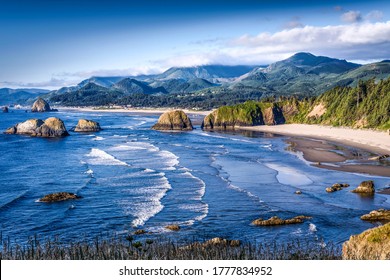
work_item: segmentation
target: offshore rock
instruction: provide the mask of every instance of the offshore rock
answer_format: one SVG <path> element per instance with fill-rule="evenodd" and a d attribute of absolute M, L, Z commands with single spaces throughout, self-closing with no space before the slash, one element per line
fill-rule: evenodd
<path fill-rule="evenodd" d="M 343 244 L 342 253 L 342 258 L 346 260 L 390 260 L 390 223 L 375 228 L 369 229 L 365 231 L 360 234 L 351 236 L 350 239 Z"/>
<path fill-rule="evenodd" d="M 361 182 L 359 186 L 354 190 L 352 190 L 352 192 L 357 193 L 369 194 L 373 194 L 375 193 L 375 189 L 374 182 L 370 180 L 369 181 L 365 181 Z"/>
<path fill-rule="evenodd" d="M 337 191 L 342 190 L 342 189 L 350 186 L 349 184 L 337 183 L 334 184 L 330 187 L 326 188 L 326 192 L 330 192 L 329 193 Z"/>
<path fill-rule="evenodd" d="M 5 105 L 2 109 L 3 114 L 4 113 L 8 113 L 9 111 L 8 107 L 6 106 Z"/>
<path fill-rule="evenodd" d="M 178 231 L 180 230 L 180 226 L 176 224 L 171 224 L 173 225 L 168 225 L 164 228 L 171 230 L 172 231 Z"/>
<path fill-rule="evenodd" d="M 31 111 L 34 112 L 43 112 L 52 111 L 49 105 L 44 99 L 40 98 L 38 98 L 33 104 Z"/>
<path fill-rule="evenodd" d="M 371 221 L 390 221 L 390 210 L 380 209 L 376 210 L 374 210 L 369 213 L 362 216 L 361 217 L 362 220 Z"/>
<path fill-rule="evenodd" d="M 285 219 L 282 219 L 277 216 L 271 217 L 270 219 L 266 220 L 264 220 L 260 218 L 253 221 L 252 224 L 258 226 L 268 226 L 283 225 L 292 224 L 303 223 L 305 219 L 311 219 L 311 217 L 300 215 L 302 216 L 297 216 L 293 218 L 284 220 Z"/>
<path fill-rule="evenodd" d="M 26 122 L 19 123 L 12 127 L 7 129 L 4 133 L 7 134 L 25 134 L 30 135 L 35 134 L 35 132 L 40 126 L 44 124 L 44 123 L 42 120 L 38 119 L 30 119 L 28 120 L 24 121 Z"/>
<path fill-rule="evenodd" d="M 76 132 L 97 132 L 101 130 L 100 124 L 97 122 L 91 120 L 81 119 L 80 119 L 77 124 L 77 125 L 74 130 Z"/>
<path fill-rule="evenodd" d="M 35 133 L 32 134 L 32 136 L 43 137 L 62 137 L 67 136 L 69 135 L 62 120 L 58 118 L 52 117 L 47 119 L 46 119 L 44 123 L 40 127 L 35 130 Z"/>
<path fill-rule="evenodd" d="M 158 120 L 158 122 L 154 125 L 153 125 L 152 129 L 157 130 L 177 130 L 186 131 L 193 130 L 193 127 L 191 121 L 187 115 L 181 110 L 173 110 L 175 111 L 171 111 L 163 113 Z"/>
<path fill-rule="evenodd" d="M 56 202 L 68 200 L 75 199 L 79 199 L 83 197 L 77 195 L 73 193 L 64 192 L 60 192 L 58 193 L 54 193 L 46 195 L 38 200 L 41 202 Z"/>

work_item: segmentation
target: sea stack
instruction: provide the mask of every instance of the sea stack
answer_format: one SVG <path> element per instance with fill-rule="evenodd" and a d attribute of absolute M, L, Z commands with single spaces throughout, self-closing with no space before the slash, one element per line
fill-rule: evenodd
<path fill-rule="evenodd" d="M 63 137 L 69 135 L 64 124 L 62 120 L 54 117 L 51 117 L 43 121 L 39 119 L 31 119 L 21 123 L 19 123 L 12 127 L 7 129 L 4 133 L 7 134 L 24 134 L 32 136 L 41 137 Z"/>
<path fill-rule="evenodd" d="M 163 113 L 158 120 L 156 124 L 152 126 L 152 129 L 157 130 L 173 130 L 188 131 L 193 130 L 193 127 L 191 121 L 187 115 L 181 110 L 173 110 L 175 111 L 171 111 Z"/>
<path fill-rule="evenodd" d="M 97 122 L 91 120 L 81 119 L 80 119 L 77 124 L 77 125 L 74 130 L 76 132 L 97 132 L 101 130 L 100 124 Z"/>
<path fill-rule="evenodd" d="M 375 193 L 375 189 L 374 182 L 370 180 L 366 181 L 364 181 L 360 183 L 360 185 L 355 189 L 351 191 L 355 193 L 368 194 L 373 194 Z"/>
<path fill-rule="evenodd" d="M 40 98 L 38 98 L 34 103 L 31 110 L 33 112 L 43 112 L 52 111 L 49 105 L 44 99 Z"/>

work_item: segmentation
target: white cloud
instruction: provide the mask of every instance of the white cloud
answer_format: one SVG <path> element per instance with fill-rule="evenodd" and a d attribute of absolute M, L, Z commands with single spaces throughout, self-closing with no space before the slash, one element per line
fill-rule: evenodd
<path fill-rule="evenodd" d="M 366 15 L 365 19 L 366 18 L 367 20 L 374 21 L 381 21 L 383 18 L 383 12 L 376 10 L 374 10 L 370 12 Z"/>
<path fill-rule="evenodd" d="M 341 18 L 344 22 L 351 23 L 359 22 L 363 19 L 361 14 L 360 11 L 349 11 L 343 14 L 342 14 Z"/>

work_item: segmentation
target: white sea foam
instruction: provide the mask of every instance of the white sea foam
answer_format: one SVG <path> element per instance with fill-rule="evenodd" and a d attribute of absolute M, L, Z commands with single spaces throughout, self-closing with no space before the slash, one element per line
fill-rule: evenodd
<path fill-rule="evenodd" d="M 89 169 L 84 173 L 91 175 L 95 172 L 91 169 Z"/>
<path fill-rule="evenodd" d="M 248 191 L 237 186 L 232 184 L 225 179 L 223 180 L 228 182 L 228 188 L 235 190 L 239 192 L 245 193 L 247 196 L 253 198 L 257 200 L 261 203 L 265 202 L 263 201 L 257 196 Z"/>
<path fill-rule="evenodd" d="M 265 163 L 264 165 L 278 172 L 276 179 L 282 184 L 296 186 L 308 185 L 313 183 L 313 181 L 307 177 L 307 176 L 296 169 L 289 167 L 273 163 Z"/>
<path fill-rule="evenodd" d="M 165 162 L 164 163 L 167 167 L 164 169 L 170 170 L 174 170 L 176 165 L 180 164 L 179 163 L 178 159 L 180 158 L 178 157 L 174 154 L 173 153 L 166 150 L 163 150 L 159 152 L 159 156 L 163 158 Z"/>
<path fill-rule="evenodd" d="M 86 155 L 91 159 L 87 163 L 94 165 L 122 165 L 127 166 L 129 165 L 125 162 L 121 161 L 113 156 L 102 150 L 96 148 L 92 148 L 90 153 Z"/>
<path fill-rule="evenodd" d="M 165 196 L 167 191 L 172 188 L 168 179 L 163 175 L 157 182 L 154 186 L 138 188 L 139 194 L 143 193 L 142 197 L 143 201 L 139 201 L 133 202 L 128 207 L 132 215 L 136 217 L 132 222 L 132 226 L 136 227 L 144 225 L 147 221 L 161 211 L 164 207 L 161 202 L 161 199 Z M 162 172 L 158 174 L 163 174 Z"/>
<path fill-rule="evenodd" d="M 124 151 L 141 150 L 147 150 L 147 148 L 145 147 L 141 147 L 136 145 L 132 146 L 134 145 L 120 145 L 110 148 L 111 151 Z"/>
<path fill-rule="evenodd" d="M 316 232 L 317 230 L 317 228 L 315 224 L 311 223 L 309 225 L 309 231 L 312 232 Z"/>
<path fill-rule="evenodd" d="M 93 137 L 92 141 L 101 141 L 105 140 L 105 138 L 98 136 L 94 138 Z"/>
<path fill-rule="evenodd" d="M 202 198 L 204 195 L 206 190 L 206 186 L 205 182 L 201 179 L 195 176 L 190 172 L 189 171 L 185 171 L 183 174 L 183 175 L 188 177 L 194 179 L 199 182 L 200 189 L 195 192 L 197 195 L 192 199 L 198 200 L 202 200 Z"/>

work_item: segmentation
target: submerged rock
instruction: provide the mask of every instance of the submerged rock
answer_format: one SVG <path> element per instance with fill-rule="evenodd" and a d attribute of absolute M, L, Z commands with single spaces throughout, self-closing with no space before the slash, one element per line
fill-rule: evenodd
<path fill-rule="evenodd" d="M 74 130 L 76 132 L 96 132 L 101 130 L 100 124 L 97 122 L 91 120 L 81 119 L 80 119 L 77 124 L 77 125 Z"/>
<path fill-rule="evenodd" d="M 375 228 L 369 229 L 365 231 L 360 234 L 351 236 L 350 239 L 343 244 L 342 253 L 342 258 L 346 260 L 390 260 L 390 223 Z"/>
<path fill-rule="evenodd" d="M 330 187 L 326 188 L 326 192 L 330 192 L 329 193 L 337 191 L 342 190 L 342 189 L 350 186 L 349 184 L 337 183 L 334 184 Z"/>
<path fill-rule="evenodd" d="M 53 117 L 52 117 L 45 120 L 44 124 L 39 127 L 32 135 L 32 136 L 43 137 L 62 137 L 67 136 L 69 135 L 63 122 L 61 119 Z"/>
<path fill-rule="evenodd" d="M 39 119 L 31 119 L 21 123 L 19 123 L 12 127 L 7 129 L 4 133 L 7 134 L 24 134 L 32 136 L 41 137 L 61 137 L 68 136 L 69 134 L 66 129 L 63 121 L 57 118 L 52 117 L 43 121 Z"/>
<path fill-rule="evenodd" d="M 359 186 L 354 190 L 352 190 L 352 192 L 357 193 L 369 194 L 373 194 L 375 193 L 375 189 L 374 182 L 371 180 L 367 181 L 365 181 L 361 182 Z"/>
<path fill-rule="evenodd" d="M 46 195 L 38 200 L 41 202 L 56 202 L 68 200 L 77 199 L 83 198 L 73 193 L 64 192 L 60 192 L 58 193 L 54 193 Z"/>
<path fill-rule="evenodd" d="M 369 213 L 362 216 L 361 217 L 362 220 L 371 221 L 386 221 L 386 220 L 390 221 L 390 210 L 380 209 L 376 210 L 374 210 Z"/>
<path fill-rule="evenodd" d="M 135 235 L 140 235 L 148 233 L 146 231 L 142 229 L 139 229 L 135 231 L 134 234 Z"/>
<path fill-rule="evenodd" d="M 180 230 L 180 226 L 176 224 L 171 224 L 173 225 L 168 225 L 164 228 L 171 230 L 172 231 L 178 231 Z"/>
<path fill-rule="evenodd" d="M 2 109 L 3 114 L 4 113 L 8 113 L 9 111 L 8 107 L 6 106 L 5 105 Z"/>
<path fill-rule="evenodd" d="M 193 130 L 193 127 L 191 121 L 187 115 L 181 110 L 173 110 L 175 111 L 171 111 L 163 113 L 158 120 L 158 122 L 154 125 L 153 125 L 152 129 L 157 130 L 180 130 L 184 131 Z"/>
<path fill-rule="evenodd" d="M 292 224 L 303 223 L 305 219 L 312 219 L 310 218 L 312 217 L 300 215 L 302 216 L 297 216 L 293 218 L 284 220 L 285 219 L 282 219 L 277 216 L 271 217 L 270 219 L 266 220 L 264 220 L 260 218 L 253 221 L 252 224 L 258 226 L 270 226 L 281 225 Z"/>
<path fill-rule="evenodd" d="M 49 105 L 44 99 L 40 98 L 38 98 L 33 104 L 31 111 L 34 112 L 43 112 L 52 111 Z"/>

